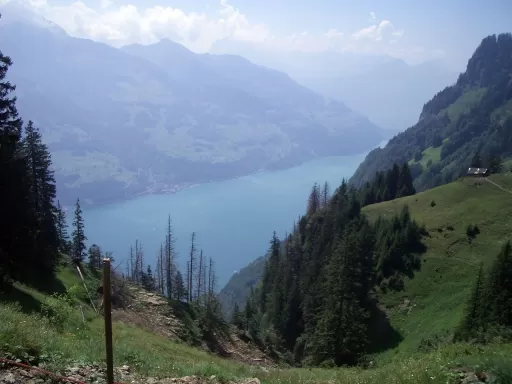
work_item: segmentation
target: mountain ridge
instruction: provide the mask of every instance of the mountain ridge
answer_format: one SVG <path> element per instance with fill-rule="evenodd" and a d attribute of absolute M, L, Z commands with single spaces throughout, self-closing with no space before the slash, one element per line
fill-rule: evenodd
<path fill-rule="evenodd" d="M 79 194 L 86 201 L 98 203 L 132 197 L 137 194 L 167 191 L 193 184 L 242 176 L 262 169 L 269 170 L 287 167 L 320 156 L 360 153 L 379 143 L 386 134 L 365 117 L 351 111 L 343 104 L 326 98 L 296 83 L 285 74 L 253 64 L 242 58 L 196 55 L 177 43 L 164 41 L 165 51 L 156 46 L 165 62 L 146 58 L 155 46 L 131 46 L 117 49 L 104 44 L 60 34 L 56 35 L 25 21 L 1 24 L 2 34 L 8 38 L 3 48 L 15 63 L 9 77 L 17 85 L 18 105 L 22 115 L 29 116 L 45 135 L 54 159 L 61 200 L 69 205 Z M 144 50 L 143 58 L 125 51 Z M 55 99 L 46 97 L 50 89 Z M 181 73 L 172 68 L 188 69 Z"/>
<path fill-rule="evenodd" d="M 424 104 L 417 124 L 392 138 L 384 148 L 371 151 L 350 180 L 353 185 L 360 186 L 372 178 L 375 172 L 388 169 L 395 162 L 400 163 L 409 162 L 418 189 L 423 190 L 452 181 L 462 173 L 471 165 L 476 154 L 483 158 L 480 162 L 480 166 L 490 166 L 493 157 L 505 158 L 512 155 L 510 150 L 512 118 L 509 107 L 512 99 L 512 58 L 509 53 L 512 46 L 512 34 L 500 34 L 485 38 L 468 61 L 467 70 L 460 74 L 456 83 L 441 90 L 429 101 Z"/>

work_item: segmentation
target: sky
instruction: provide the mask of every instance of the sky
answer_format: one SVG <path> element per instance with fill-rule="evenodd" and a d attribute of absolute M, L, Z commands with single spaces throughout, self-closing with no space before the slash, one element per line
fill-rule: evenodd
<path fill-rule="evenodd" d="M 21 2 L 27 7 L 64 28 L 71 36 L 84 37 L 118 46 L 134 43 L 150 44 L 165 38 L 179 42 L 195 52 L 207 52 L 216 41 L 225 39 L 254 44 L 265 50 L 316 52 L 329 51 L 342 51 L 384 54 L 399 58 L 411 63 L 417 63 L 429 60 L 441 60 L 453 67 L 461 70 L 482 38 L 490 34 L 512 31 L 512 0 L 448 0 L 410 1 L 394 0 L 350 0 L 105 0 L 0 0 L 0 4 L 12 1 Z"/>

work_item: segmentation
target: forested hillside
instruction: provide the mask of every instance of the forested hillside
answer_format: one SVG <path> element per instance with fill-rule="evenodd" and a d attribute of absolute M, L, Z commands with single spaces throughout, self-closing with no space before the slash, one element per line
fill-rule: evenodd
<path fill-rule="evenodd" d="M 283 353 L 290 364 L 356 364 L 370 350 L 386 348 L 396 341 L 397 334 L 389 325 L 375 298 L 375 287 L 379 286 L 382 291 L 402 290 L 404 286 L 404 276 L 412 276 L 420 265 L 419 255 L 426 250 L 421 239 L 427 232 L 411 218 L 407 207 L 390 220 L 383 219 L 371 224 L 361 212 L 361 203 L 367 191 L 351 189 L 344 181 L 332 197 L 323 192 L 329 189 L 314 186 L 308 201 L 308 211 L 294 226 L 292 233 L 282 240 L 273 234 L 261 282 L 251 293 L 242 313 L 237 303 L 232 315 L 235 323 L 276 353 Z M 407 164 L 401 170 L 397 165 L 373 185 L 376 194 L 390 199 L 414 193 Z"/>
<path fill-rule="evenodd" d="M 370 153 L 349 181 L 358 187 L 372 179 L 377 171 L 387 170 L 395 163 L 409 163 L 416 188 L 422 190 L 450 182 L 466 171 L 469 166 L 484 167 L 499 166 L 501 159 L 512 156 L 512 55 L 512 34 L 502 34 L 485 37 L 468 62 L 466 71 L 460 75 L 455 84 L 445 88 L 424 105 L 420 118 L 417 124 L 391 139 L 385 148 L 377 148 Z"/>

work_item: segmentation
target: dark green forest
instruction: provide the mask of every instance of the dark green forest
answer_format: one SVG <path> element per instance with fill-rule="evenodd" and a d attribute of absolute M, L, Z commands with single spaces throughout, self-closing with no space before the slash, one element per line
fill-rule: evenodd
<path fill-rule="evenodd" d="M 58 252 L 64 244 L 58 224 L 61 216 L 56 198 L 56 190 L 54 174 L 51 168 L 51 158 L 38 130 L 30 120 L 25 126 L 16 109 L 16 98 L 12 96 L 16 87 L 6 80 L 7 72 L 12 63 L 9 57 L 0 52 L 0 227 L 0 283 L 3 288 L 13 279 L 21 281 L 33 281 L 53 275 L 58 261 Z"/>
<path fill-rule="evenodd" d="M 369 191 L 374 191 L 382 198 L 392 199 L 404 193 L 414 193 L 406 165 L 401 169 L 396 165 L 386 176 L 382 174 L 365 189 L 357 190 L 351 187 L 344 181 L 332 196 L 325 197 L 318 185 L 314 186 L 309 197 L 307 213 L 295 224 L 291 233 L 282 240 L 274 234 L 271 241 L 261 282 L 253 289 L 243 309 L 235 306 L 232 316 L 235 324 L 246 331 L 271 353 L 284 356 L 287 361 L 294 364 L 331 365 L 354 364 L 359 363 L 366 353 L 372 349 L 385 348 L 384 338 L 391 344 L 398 336 L 385 320 L 385 315 L 377 308 L 376 290 L 404 290 L 404 276 L 413 276 L 420 266 L 420 255 L 426 250 L 421 239 L 427 232 L 411 218 L 407 207 L 398 215 L 391 220 L 379 220 L 372 225 L 360 212 Z"/>
<path fill-rule="evenodd" d="M 471 296 L 468 302 L 464 318 L 455 335 L 455 340 L 474 341 L 483 343 L 488 342 L 497 337 L 503 338 L 512 342 L 512 246 L 509 240 L 503 246 L 501 250 L 489 271 L 485 271 L 483 264 L 480 265 Z"/>
<path fill-rule="evenodd" d="M 466 172 L 469 166 L 490 167 L 494 164 L 501 164 L 501 160 L 512 155 L 512 56 L 512 34 L 502 34 L 485 37 L 468 62 L 466 71 L 460 75 L 456 83 L 445 88 L 425 104 L 417 124 L 392 138 L 384 149 L 378 148 L 372 151 L 350 179 L 350 183 L 359 186 L 372 179 L 376 172 L 387 171 L 395 164 L 409 163 L 414 181 L 415 188 L 420 191 L 450 182 Z M 478 152 L 480 161 L 477 165 L 471 161 Z M 439 158 L 429 155 L 433 153 L 438 154 Z"/>

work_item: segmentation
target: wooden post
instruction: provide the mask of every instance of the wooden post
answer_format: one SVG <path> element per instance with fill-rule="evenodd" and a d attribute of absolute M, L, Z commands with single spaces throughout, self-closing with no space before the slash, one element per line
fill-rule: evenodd
<path fill-rule="evenodd" d="M 111 304 L 111 264 L 109 258 L 103 258 L 103 289 L 104 303 L 103 307 L 104 311 L 105 331 L 106 352 L 107 372 L 107 384 L 114 384 L 113 365 L 113 354 L 112 331 Z"/>

